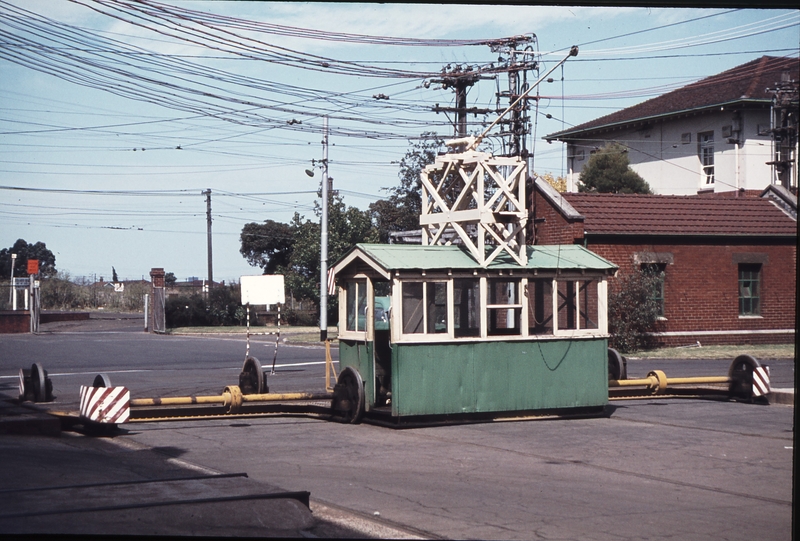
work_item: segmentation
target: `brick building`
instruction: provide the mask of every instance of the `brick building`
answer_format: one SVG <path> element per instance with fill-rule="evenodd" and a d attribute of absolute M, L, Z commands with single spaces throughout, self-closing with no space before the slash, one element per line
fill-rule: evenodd
<path fill-rule="evenodd" d="M 659 320 L 656 337 L 662 345 L 715 344 L 786 343 L 795 339 L 796 257 L 797 226 L 796 217 L 796 198 L 780 187 L 772 186 L 761 192 L 728 196 L 675 196 L 608 194 L 559 193 L 539 178 L 533 194 L 531 211 L 535 244 L 580 244 L 619 266 L 619 273 L 628 273 L 645 267 L 665 272 L 660 297 L 663 317 Z M 614 288 L 613 278 L 608 286 Z"/>

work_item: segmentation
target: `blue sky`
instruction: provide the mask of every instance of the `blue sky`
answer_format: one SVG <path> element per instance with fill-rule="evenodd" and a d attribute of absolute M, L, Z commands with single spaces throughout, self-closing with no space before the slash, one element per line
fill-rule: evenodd
<path fill-rule="evenodd" d="M 214 278 L 229 280 L 257 272 L 239 254 L 239 233 L 244 223 L 269 219 L 288 222 L 295 211 L 312 220 L 320 174 L 311 179 L 303 172 L 322 157 L 322 116 L 330 115 L 329 172 L 347 204 L 364 208 L 397 182 L 397 163 L 408 149 L 408 139 L 428 130 L 451 136 L 448 119 L 431 111 L 435 104 L 452 107 L 454 94 L 429 82 L 444 66 L 496 64 L 498 54 L 485 45 L 459 44 L 461 40 L 488 40 L 535 33 L 544 72 L 577 43 L 581 53 L 553 73 L 554 82 L 541 84 L 534 147 L 536 172 L 562 174 L 565 163 L 562 145 L 543 142 L 543 135 L 596 118 L 765 55 L 798 57 L 800 12 L 785 10 L 676 9 L 406 4 L 343 4 L 275 2 L 164 2 L 207 26 L 185 23 L 186 34 L 170 28 L 170 16 L 137 16 L 122 1 L 3 0 L 0 4 L 0 229 L 0 247 L 9 247 L 19 238 L 44 242 L 56 255 L 56 267 L 75 276 L 110 277 L 112 265 L 122 279 L 146 278 L 151 267 L 163 267 L 181 279 L 206 276 L 206 217 L 203 190 L 212 189 Z M 477 83 L 468 94 L 469 106 L 496 107 L 496 80 Z M 470 118 L 470 131 L 481 131 L 480 118 Z M 214 38 L 202 33 L 213 27 Z"/>

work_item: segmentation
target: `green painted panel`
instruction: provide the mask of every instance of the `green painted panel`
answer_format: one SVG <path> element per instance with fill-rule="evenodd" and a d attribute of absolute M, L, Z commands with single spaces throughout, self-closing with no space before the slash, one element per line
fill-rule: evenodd
<path fill-rule="evenodd" d="M 350 251 L 357 250 L 386 271 L 406 269 L 483 269 L 464 246 L 385 244 L 357 244 Z M 527 247 L 527 263 L 524 267 L 531 269 L 608 271 L 618 266 L 579 245 L 537 245 Z M 508 253 L 502 252 L 488 265 L 487 269 L 520 269 L 519 265 Z M 495 247 L 486 247 L 488 255 Z"/>
<path fill-rule="evenodd" d="M 375 388 L 375 378 L 373 368 L 373 360 L 374 342 L 361 342 L 349 340 L 339 340 L 339 369 L 340 371 L 349 366 L 357 370 L 363 379 L 365 386 L 365 408 L 368 412 L 374 404 Z"/>
<path fill-rule="evenodd" d="M 392 370 L 392 409 L 395 416 L 514 411 L 597 406 L 606 404 L 608 399 L 606 341 L 602 339 L 450 343 L 446 344 L 394 344 Z"/>

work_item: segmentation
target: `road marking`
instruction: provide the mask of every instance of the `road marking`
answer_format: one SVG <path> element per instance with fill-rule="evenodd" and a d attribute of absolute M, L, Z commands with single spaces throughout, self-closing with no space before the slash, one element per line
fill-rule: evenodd
<path fill-rule="evenodd" d="M 166 369 L 135 369 L 108 371 L 102 370 L 98 371 L 78 372 L 48 373 L 48 377 L 57 376 L 69 376 L 96 375 L 100 372 L 107 374 L 138 373 L 155 372 L 160 372 L 172 370 L 176 370 L 179 368 L 168 368 Z M 275 365 L 275 369 L 282 368 L 317 365 L 324 365 L 326 361 L 310 361 L 306 362 L 279 364 Z M 0 379 L 5 379 L 18 378 L 18 375 L 1 375 Z M 239 368 L 231 367 L 224 367 L 221 369 L 232 370 L 240 370 Z M 334 360 L 333 363 L 338 364 L 339 360 Z M 264 367 L 268 366 L 265 363 Z M 218 370 L 218 368 L 213 369 Z"/>

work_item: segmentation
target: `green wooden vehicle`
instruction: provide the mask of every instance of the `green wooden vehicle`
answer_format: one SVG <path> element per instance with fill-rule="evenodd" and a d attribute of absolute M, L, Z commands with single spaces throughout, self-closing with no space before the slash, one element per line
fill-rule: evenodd
<path fill-rule="evenodd" d="M 487 264 L 480 265 L 466 247 L 454 245 L 357 244 L 334 265 L 339 298 L 339 345 L 340 373 L 334 394 L 334 411 L 345 420 L 357 423 L 364 414 L 396 423 L 449 418 L 513 416 L 547 412 L 602 412 L 608 400 L 607 321 L 607 279 L 618 267 L 579 245 L 525 247 L 527 266 L 505 253 L 495 257 Z"/>

